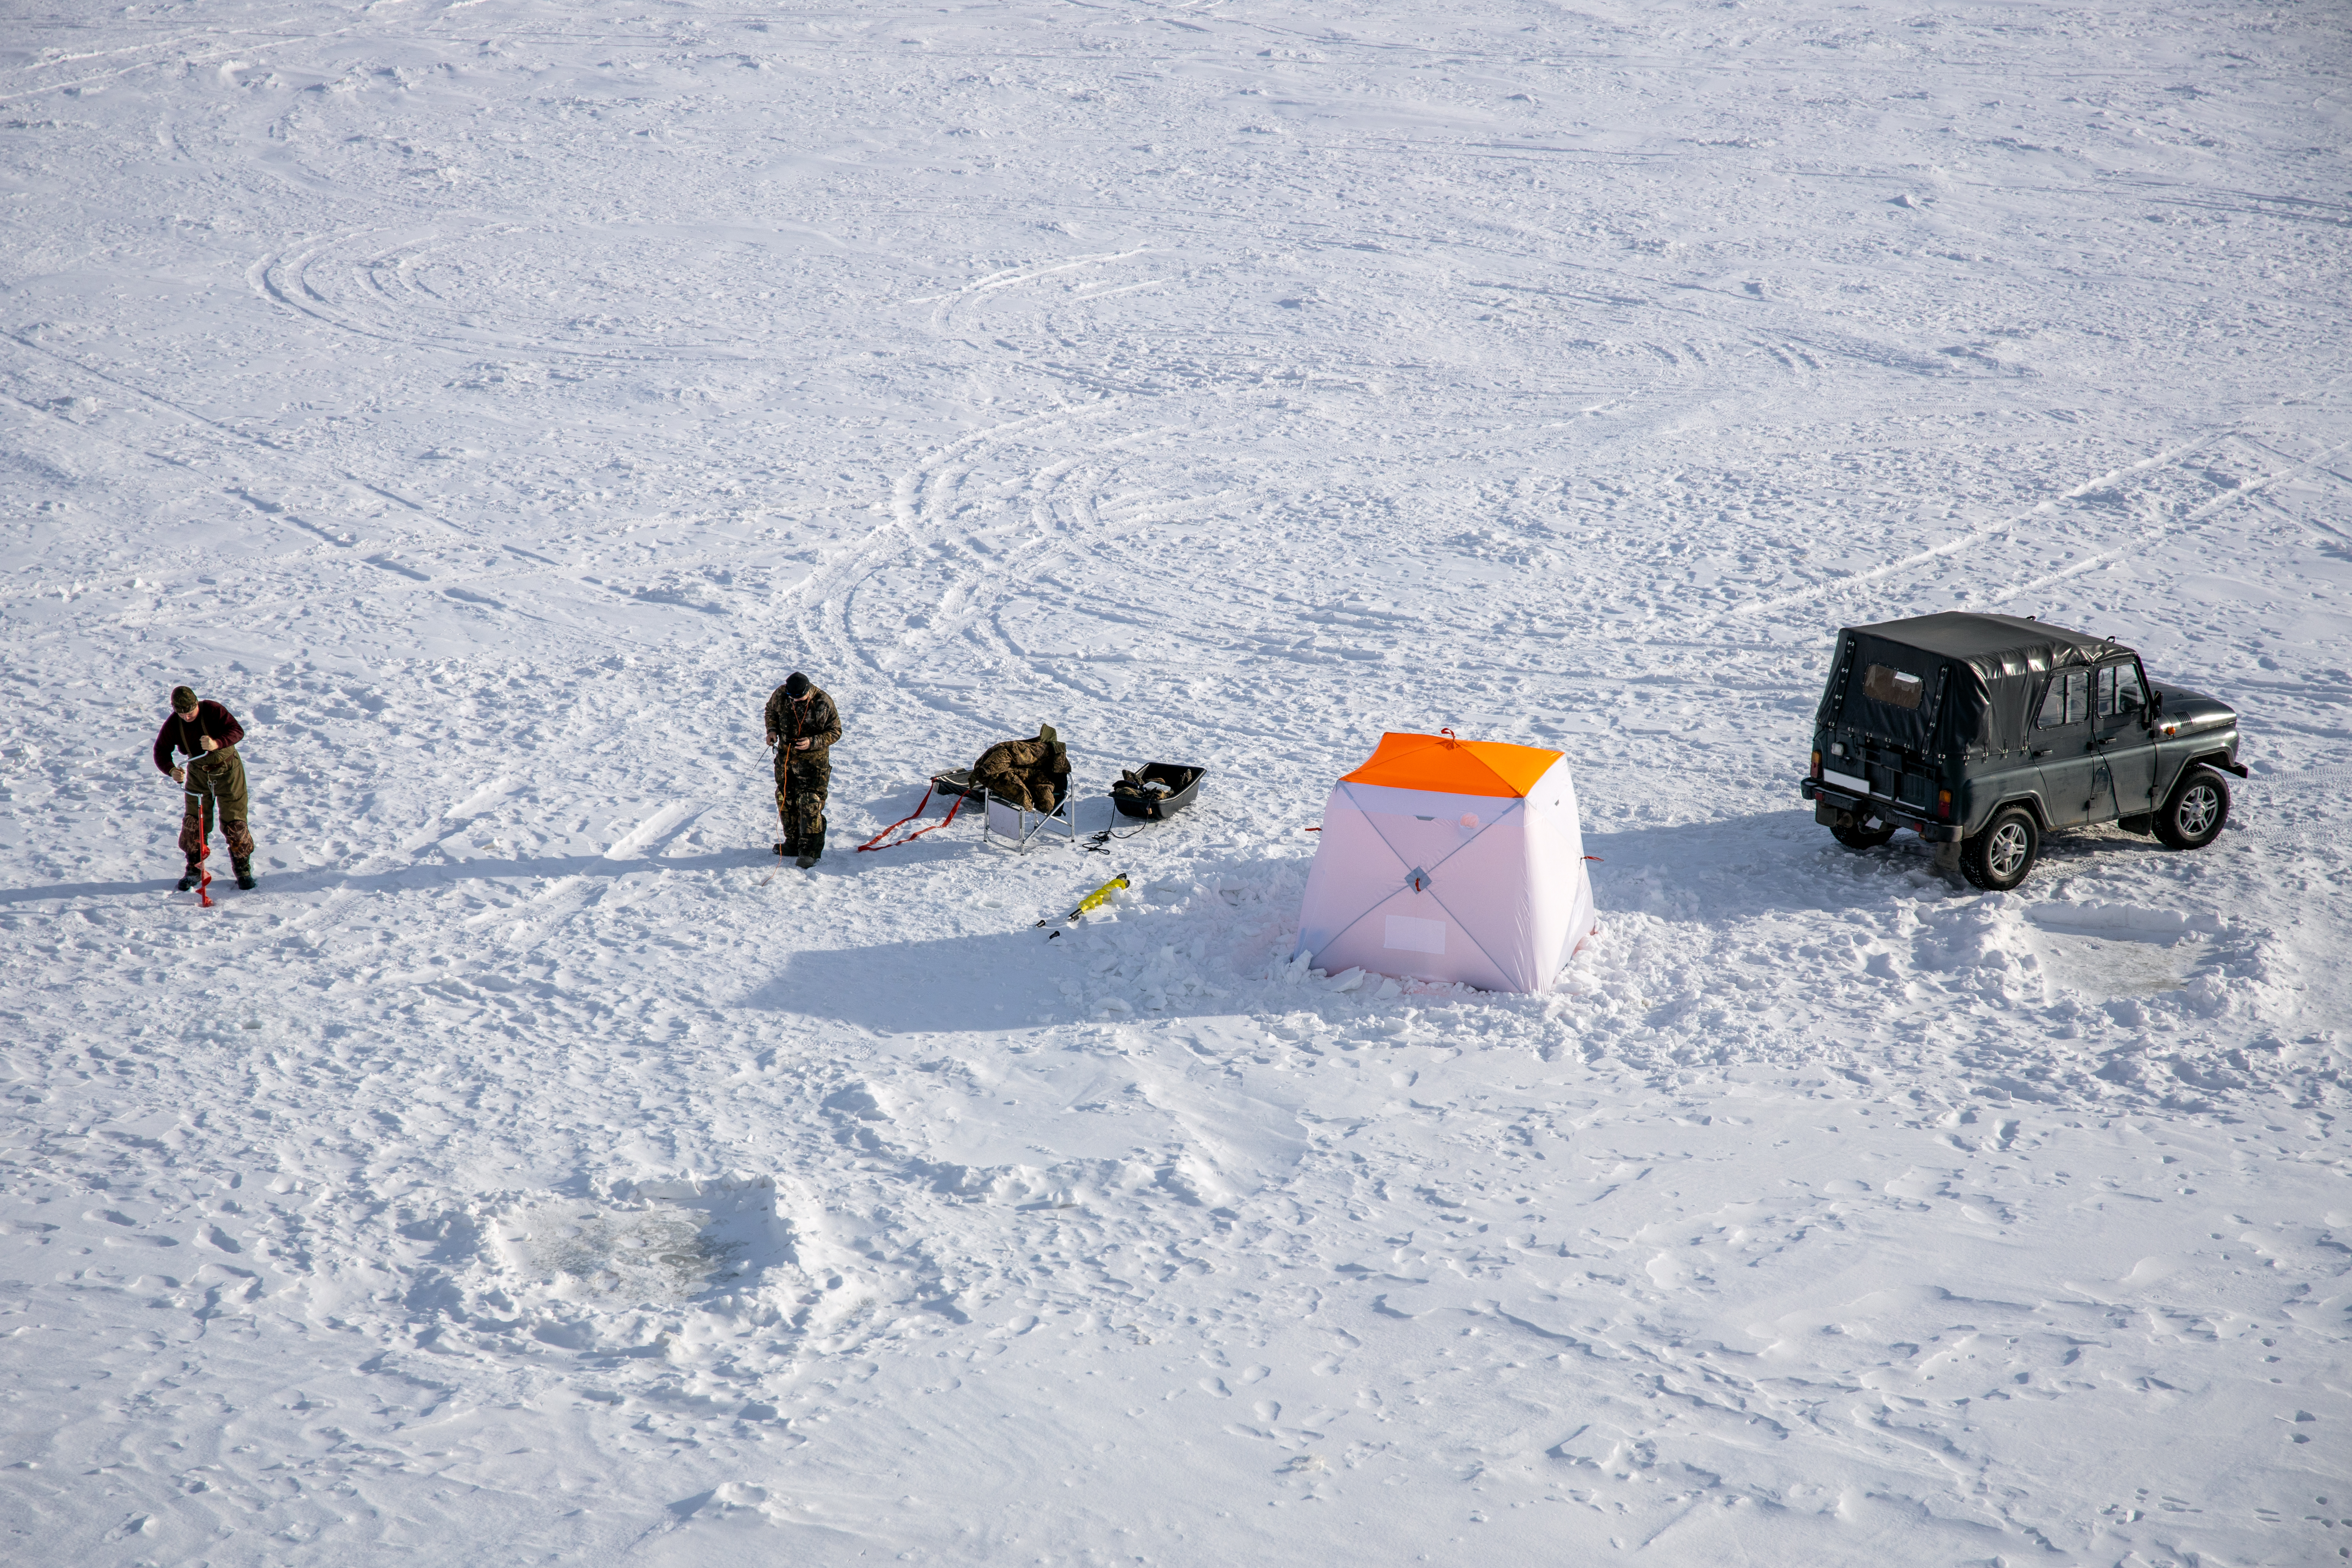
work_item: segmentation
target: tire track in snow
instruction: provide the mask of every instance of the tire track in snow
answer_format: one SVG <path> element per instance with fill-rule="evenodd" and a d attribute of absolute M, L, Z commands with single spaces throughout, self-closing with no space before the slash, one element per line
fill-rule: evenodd
<path fill-rule="evenodd" d="M 308 473 L 308 482 L 331 490 L 340 485 L 353 485 L 407 512 L 467 540 L 482 541 L 483 533 L 455 522 L 436 510 L 358 473 L 314 459 L 238 431 L 153 391 L 64 354 L 18 331 L 0 331 L 0 342 L 8 342 L 58 368 L 85 377 L 132 400 L 138 407 L 178 422 L 212 447 L 215 461 L 227 455 L 226 468 L 236 468 L 239 458 L 281 475 Z M 218 481 L 223 493 L 274 518 L 283 513 L 285 521 L 339 547 L 346 549 L 358 542 L 302 519 L 296 504 L 254 495 L 233 477 Z M 178 458 L 151 447 L 140 447 L 35 403 L 29 408 L 50 415 L 84 435 L 95 435 L 169 467 L 202 472 L 201 458 Z M 381 516 L 368 520 L 381 526 Z"/>
<path fill-rule="evenodd" d="M 1026 596 L 1038 578 L 1096 548 L 1108 529 L 1093 499 L 1110 458 L 1120 448 L 1186 429 L 1202 440 L 1221 434 L 1221 426 L 1150 426 L 1113 437 L 1084 455 L 1055 458 L 1032 472 L 1021 487 L 1028 504 L 1025 525 L 1013 523 L 1000 531 L 1007 538 L 1021 533 L 1026 543 L 1010 545 L 996 559 L 950 558 L 946 564 L 971 568 L 965 576 L 952 580 L 943 603 L 952 599 L 955 615 L 943 628 L 915 645 L 910 657 L 920 659 L 957 638 L 971 641 L 984 654 L 993 654 L 1065 685 L 1050 663 L 1043 663 L 1003 631 L 1003 606 Z M 1208 503 L 1209 498 L 1184 498 L 1162 503 L 1167 508 Z"/>
<path fill-rule="evenodd" d="M 1002 665 L 988 683 L 997 706 L 1042 701 L 1062 719 L 1123 700 L 1099 671 L 1099 656 L 1043 650 L 1008 627 L 1012 610 L 1045 605 L 1033 590 L 1036 582 L 1081 556 L 1101 562 L 1107 550 L 1144 527 L 1150 515 L 1186 508 L 1215 506 L 1223 493 L 1162 497 L 1149 478 L 1116 499 L 1116 515 L 1106 515 L 1096 497 L 1120 447 L 1174 436 L 1198 445 L 1245 426 L 1242 420 L 1202 426 L 1197 419 L 1131 429 L 1077 457 L 1060 457 L 1029 472 L 1015 492 L 1026 502 L 1027 519 L 992 530 L 994 540 L 1026 540 L 984 553 L 960 543 L 969 532 L 955 526 L 963 494 L 977 482 L 992 446 L 968 453 L 969 461 L 926 475 L 922 508 L 936 538 L 934 561 L 908 564 L 919 573 L 928 564 L 949 574 L 944 586 L 927 579 L 920 593 L 891 595 L 882 586 L 891 563 L 882 563 L 856 591 L 860 602 L 940 604 L 950 612 L 936 629 L 911 645 L 902 631 L 890 646 L 914 649 L 907 659 L 889 661 L 895 670 L 935 658 L 961 640 L 982 665 Z M 1171 601 L 1196 584 L 1171 576 L 1171 569 L 1147 552 L 1139 560 L 1121 552 L 1119 568 L 1063 591 L 1056 623 L 1073 626 L 1088 616 L 1110 626 L 1130 627 L 1160 645 L 1199 643 L 1199 633 L 1150 612 L 1142 594 L 1105 601 L 1101 582 L 1167 582 Z M 929 695 L 917 683 L 912 700 L 963 726 L 976 721 L 968 703 Z M 977 721 L 984 731 L 1002 723 L 992 716 Z M 1229 714 L 1216 722 L 1228 730 L 1237 721 Z M 858 605 L 852 604 L 846 620 L 855 627 Z M 971 689 L 967 682 L 954 682 L 957 695 Z"/>
<path fill-rule="evenodd" d="M 438 816 L 423 835 L 410 837 L 364 856 L 342 873 L 340 885 L 310 910 L 289 921 L 287 929 L 298 934 L 315 935 L 341 924 L 362 900 L 373 896 L 373 890 L 351 885 L 362 879 L 387 876 L 406 868 L 424 851 L 446 838 L 453 824 Z"/>
<path fill-rule="evenodd" d="M 289 921 L 288 930 L 304 934 L 318 933 L 341 923 L 359 902 L 374 895 L 375 889 L 352 885 L 393 875 L 410 868 L 424 851 L 448 841 L 451 835 L 519 787 L 521 780 L 502 774 L 482 786 L 464 801 L 436 816 L 424 830 L 362 857 L 342 874 L 340 886 L 308 911 Z M 604 859 L 625 862 L 665 845 L 690 828 L 715 803 L 690 800 L 667 803 L 601 853 Z M 560 879 L 522 905 L 550 899 L 592 879 L 581 873 Z M 511 904 L 485 910 L 464 923 L 479 928 L 513 914 L 520 906 Z M 591 900 L 584 898 L 570 901 L 583 906 Z"/>
<path fill-rule="evenodd" d="M 1893 562 L 1774 596 L 1734 606 L 1705 623 L 1711 630 L 1733 619 L 1762 616 L 1848 592 L 1859 592 L 2015 533 L 2025 524 L 2054 516 L 2061 508 L 2134 480 L 2146 480 L 2168 470 L 2182 470 L 2190 458 L 2233 440 L 2275 451 L 2253 437 L 2261 419 L 2246 417 L 2107 471 L 2036 504 Z M 2189 518 L 2143 530 L 2126 544 L 2001 591 L 1998 596 L 1969 597 L 1963 603 L 1996 604 L 2079 574 L 2165 533 L 2190 525 L 2241 496 L 2252 494 L 2296 473 L 2317 468 L 2352 443 L 2343 443 L 2252 484 L 2228 487 L 2222 495 L 2195 509 Z M 2338 376 L 2293 398 L 2282 398 L 2263 410 L 2267 415 L 2313 405 L 2346 379 Z"/>
<path fill-rule="evenodd" d="M 802 600 L 814 615 L 809 630 L 826 643 L 831 654 L 845 664 L 861 668 L 876 687 L 895 701 L 908 702 L 893 670 L 886 667 L 852 624 L 855 602 L 889 565 L 928 547 L 937 549 L 953 521 L 940 496 L 943 489 L 958 485 L 971 455 L 996 448 L 1013 437 L 1111 413 L 1123 400 L 1107 397 L 1091 404 L 1061 405 L 972 432 L 921 458 L 895 479 L 889 505 L 889 521 L 844 560 L 819 567 L 788 593 L 787 598 Z"/>
<path fill-rule="evenodd" d="M 464 923 L 472 930 L 489 930 L 509 918 L 514 921 L 499 932 L 498 940 L 509 950 L 525 948 L 542 942 L 603 900 L 625 869 L 601 874 L 582 872 L 561 878 L 528 900 L 478 913 Z M 603 860 L 625 864 L 658 850 L 688 831 L 712 810 L 725 810 L 726 803 L 689 799 L 668 802 L 657 808 L 602 853 Z"/>
<path fill-rule="evenodd" d="M 505 284 L 502 303 L 530 293 L 498 273 L 522 268 L 544 255 L 551 275 L 562 275 L 583 247 L 608 249 L 668 243 L 630 226 L 577 226 L 572 229 L 469 220 L 419 208 L 417 222 L 399 226 L 365 226 L 312 237 L 266 257 L 247 269 L 248 287 L 268 303 L 351 335 L 407 347 L 537 363 L 552 360 L 642 365 L 699 362 L 755 363 L 773 353 L 757 328 L 765 317 L 718 325 L 664 322 L 657 315 L 614 321 L 609 300 L 586 300 L 574 309 L 481 323 L 487 307 L 446 299 L 415 276 L 435 266 L 463 276 L 469 267 Z M 672 271 L 691 262 L 666 255 L 655 268 Z M 740 260 L 734 248 L 720 248 L 713 261 Z M 742 289 L 730 288 L 729 299 L 742 298 Z"/>
<path fill-rule="evenodd" d="M 98 443 L 174 474 L 198 476 L 236 508 L 338 552 L 376 551 L 354 558 L 387 575 L 370 589 L 377 596 L 403 600 L 451 599 L 530 620 L 591 646 L 603 646 L 609 629 L 561 613 L 542 599 L 536 610 L 508 598 L 485 602 L 478 590 L 554 581 L 591 599 L 642 606 L 646 595 L 587 579 L 583 570 L 494 543 L 487 536 L 363 476 L 229 428 L 170 399 L 15 333 L 0 331 L 0 352 L 12 344 L 41 358 L 10 372 L 18 389 L 0 392 L 0 405 L 81 442 Z M 343 606 L 352 598 L 349 583 L 336 582 L 303 591 L 256 594 L 240 602 L 240 615 L 251 618 Z M 60 405 L 76 374 L 109 389 L 95 422 L 76 418 Z M 661 564 L 673 572 L 721 560 L 741 566 L 740 553 L 664 554 Z M 425 519 L 468 542 L 454 553 L 440 535 L 405 524 L 404 513 Z M 396 508 L 352 517 L 354 489 Z M 543 569 L 480 569 L 522 553 Z M 255 588 L 287 574 L 258 566 L 245 580 Z M 110 619 L 124 626 L 146 624 L 138 615 L 109 611 Z M 399 559 L 406 553 L 431 569 L 423 572 Z M 476 558 L 472 571 L 458 564 L 468 552 Z M 68 373 L 54 379 L 36 374 L 43 369 Z"/>
<path fill-rule="evenodd" d="M 1200 588 L 1196 578 L 1185 575 L 1183 552 L 1167 551 L 1154 536 L 1153 522 L 1172 512 L 1227 505 L 1240 487 L 1187 495 L 1164 494 L 1154 472 L 1129 473 L 1129 464 L 1060 461 L 1036 472 L 1062 480 L 1043 495 L 1032 477 L 1033 509 L 1047 513 L 1034 524 L 1055 539 L 969 590 L 973 603 L 990 602 L 985 620 L 955 627 L 972 642 L 975 653 L 1004 660 L 1029 684 L 1066 692 L 1080 711 L 1123 703 L 1115 672 L 1130 668 L 1130 656 L 1068 651 L 1064 644 L 1087 642 L 1089 625 L 1152 645 L 1153 654 L 1132 660 L 1138 669 L 1158 658 L 1204 668 L 1230 658 L 1237 629 L 1255 623 L 1258 636 L 1238 631 L 1244 646 L 1260 647 L 1267 632 L 1296 617 L 1254 574 L 1238 574 L 1224 584 L 1228 609 L 1248 605 L 1252 614 L 1226 616 L 1213 626 L 1175 622 L 1154 605 L 1179 603 Z M 1167 435 L 1181 435 L 1188 449 L 1202 447 L 1234 429 L 1249 427 L 1245 420 L 1205 426 L 1194 422 L 1136 431 L 1111 443 L 1117 447 Z M 1049 597 L 1020 592 L 1082 552 L 1098 568 Z M 1256 726 L 1228 712 L 1209 721 L 1214 728 L 1287 742 L 1295 738 L 1273 725 Z M 1016 611 L 1051 612 L 1048 646 L 1013 626 Z M 1216 657 L 1204 662 L 1170 650 L 1194 647 Z M 1410 630 L 1410 616 L 1382 623 L 1381 631 Z M 1116 494 L 1103 493 L 1114 475 L 1122 481 Z M 1163 703 L 1174 699 L 1164 686 L 1154 694 Z M 998 687 L 1016 690 L 1011 679 L 999 679 Z M 1340 657 L 1315 661 L 1337 666 Z"/>
<path fill-rule="evenodd" d="M 166 68 L 174 64 L 191 68 L 212 64 L 243 54 L 261 54 L 304 44 L 320 44 L 362 32 L 362 24 L 319 33 L 299 33 L 272 37 L 249 24 L 236 30 L 232 42 L 223 43 L 221 32 L 209 30 L 58 59 L 36 61 L 11 73 L 19 76 L 107 56 L 137 53 L 147 56 L 129 64 L 69 79 L 0 87 L 0 104 L 114 80 L 142 69 Z M 296 9 L 263 22 L 262 26 L 290 26 L 317 18 L 314 10 Z M 180 45 L 198 43 L 213 46 L 195 54 L 174 55 Z M 371 13 L 377 7 L 373 4 L 362 8 Z"/>
<path fill-rule="evenodd" d="M 940 308 L 931 314 L 934 326 L 948 327 L 957 305 L 973 297 L 1091 267 L 1105 266 L 1159 252 L 1160 247 L 1146 246 L 1127 251 L 1100 253 L 1000 270 L 943 294 L 918 297 L 903 301 L 908 305 L 938 304 Z"/>
<path fill-rule="evenodd" d="M 1738 605 L 1717 616 L 1710 625 L 1719 625 L 1726 618 L 1767 615 L 1838 594 L 1864 589 L 2011 533 L 2023 523 L 2052 514 L 2062 505 L 2113 487 L 2132 476 L 2170 466 L 2242 432 L 2240 426 L 2204 436 L 2105 472 L 2031 507 L 1894 562 L 1769 598 Z"/>
<path fill-rule="evenodd" d="M 2351 440 L 2331 447 L 2309 459 L 2276 470 L 2262 479 L 2231 489 L 2177 520 L 2162 520 L 2143 529 L 2124 542 L 2054 571 L 1980 597 L 1972 596 L 1966 602 L 1990 605 L 2003 604 L 2020 595 L 2036 592 L 2058 583 L 2105 566 L 2162 539 L 2186 534 L 2210 517 L 2285 479 L 2323 467 L 2328 458 L 2352 446 Z"/>
<path fill-rule="evenodd" d="M 665 805 L 645 819 L 605 851 L 604 858 L 614 862 L 633 859 L 641 852 L 666 843 L 685 828 L 688 818 L 710 808 L 708 804 L 682 800 Z"/>

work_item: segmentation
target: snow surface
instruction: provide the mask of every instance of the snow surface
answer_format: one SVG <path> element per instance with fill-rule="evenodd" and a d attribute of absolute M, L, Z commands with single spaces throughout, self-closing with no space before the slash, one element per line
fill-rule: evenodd
<path fill-rule="evenodd" d="M 2346 1144 L 2352 809 L 2352 100 L 2339 5 L 1088 2 L 845 7 L 530 0 L 29 5 L 0 22 L 0 662 L 8 685 L 0 999 L 0 1538 L 19 1563 L 1452 1562 L 2316 1563 L 2352 1542 Z M 2107 829 L 2063 839 L 2017 895 L 1979 898 L 1934 877 L 1916 840 L 1853 855 L 1812 823 L 1793 785 L 1833 627 L 1958 604 L 2108 632 L 2242 709 L 2252 777 L 2219 844 L 2188 856 Z M 1285 963 L 1324 792 L 1389 729 L 1447 727 L 1573 757 L 1603 923 L 1549 995 L 1488 998 Z M 922 776 L 1049 719 L 1071 740 L 1092 829 L 1116 769 L 1159 758 L 1212 768 L 1199 808 L 1097 854 L 988 850 L 966 820 L 884 855 L 849 847 L 915 806 Z M 170 891 L 178 795 L 145 759 L 168 685 L 186 679 L 245 719 L 263 886 L 205 910 Z M 759 705 L 797 667 L 841 702 L 832 853 L 808 876 L 777 867 Z M 1119 868 L 1134 891 L 1065 939 L 1035 927 Z"/>

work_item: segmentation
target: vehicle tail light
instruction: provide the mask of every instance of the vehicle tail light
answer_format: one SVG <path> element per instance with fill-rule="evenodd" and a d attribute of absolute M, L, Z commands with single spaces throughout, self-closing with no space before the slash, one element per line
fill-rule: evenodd
<path fill-rule="evenodd" d="M 1817 749 L 1811 752 L 1811 776 L 1816 782 L 1822 778 L 1823 770 L 1822 753 Z"/>
<path fill-rule="evenodd" d="M 1940 790 L 1937 795 L 1937 816 L 1949 818 L 1951 813 L 1952 795 L 1950 790 Z"/>

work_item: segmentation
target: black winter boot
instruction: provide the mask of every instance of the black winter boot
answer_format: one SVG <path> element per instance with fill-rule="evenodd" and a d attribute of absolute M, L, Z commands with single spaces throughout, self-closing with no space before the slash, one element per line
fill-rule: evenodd
<path fill-rule="evenodd" d="M 250 858 L 233 858 L 232 863 L 236 887 L 244 890 L 251 890 L 258 885 L 252 870 Z"/>
<path fill-rule="evenodd" d="M 820 859 L 824 852 L 826 823 L 821 818 L 814 836 L 803 836 L 799 842 L 796 867 L 805 868 L 812 867 Z"/>
<path fill-rule="evenodd" d="M 201 879 L 203 864 L 201 857 L 191 856 L 187 858 L 184 874 L 176 885 L 176 890 L 186 891 L 194 889 Z"/>

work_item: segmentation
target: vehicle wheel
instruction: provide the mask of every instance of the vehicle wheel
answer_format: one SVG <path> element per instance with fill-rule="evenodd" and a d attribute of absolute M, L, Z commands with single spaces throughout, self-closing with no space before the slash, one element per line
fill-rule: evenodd
<path fill-rule="evenodd" d="M 1970 884 L 1981 889 L 2005 892 L 2022 882 L 2038 858 L 2040 831 L 2031 813 L 2020 807 L 2011 807 L 1997 814 L 1982 833 L 1965 841 L 1959 857 L 1963 874 Z"/>
<path fill-rule="evenodd" d="M 2220 773 L 2209 767 L 2196 766 L 2187 771 L 2155 821 L 2156 836 L 2169 847 L 2185 850 L 2203 847 L 2221 833 L 2227 820 L 2231 801 L 2228 786 Z"/>
<path fill-rule="evenodd" d="M 1893 826 L 1885 826 L 1874 829 L 1863 827 L 1857 817 L 1852 826 L 1832 826 L 1831 832 L 1839 843 L 1851 849 L 1863 850 L 1882 847 L 1892 839 L 1896 830 Z"/>

